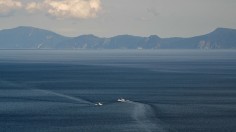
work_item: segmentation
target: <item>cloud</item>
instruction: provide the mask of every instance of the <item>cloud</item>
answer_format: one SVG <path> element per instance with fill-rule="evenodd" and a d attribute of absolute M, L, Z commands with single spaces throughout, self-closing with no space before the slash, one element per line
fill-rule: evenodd
<path fill-rule="evenodd" d="M 35 12 L 35 11 L 43 9 L 43 5 L 41 3 L 35 2 L 29 2 L 31 3 L 27 3 L 25 7 L 25 10 L 31 13 Z"/>
<path fill-rule="evenodd" d="M 17 0 L 0 0 L 0 14 L 6 15 L 7 14 L 14 10 L 22 8 L 23 6 L 21 2 Z"/>
<path fill-rule="evenodd" d="M 68 18 L 83 19 L 87 19 L 96 17 L 98 13 L 101 9 L 101 1 L 99 0 L 44 0 L 40 2 L 34 2 L 36 1 L 30 2 L 22 2 L 19 0 L 0 0 L 0 13 L 5 13 L 3 14 L 19 9 L 23 9 L 28 12 L 31 13 L 35 13 L 33 12 L 39 11 L 50 15 L 61 19 Z"/>
<path fill-rule="evenodd" d="M 48 13 L 53 16 L 55 16 L 61 18 L 81 18 L 85 19 L 95 17 L 100 9 L 101 9 L 101 5 L 100 0 L 59 0 L 61 1 L 53 0 L 45 0 L 44 3 L 44 4 L 48 10 Z"/>

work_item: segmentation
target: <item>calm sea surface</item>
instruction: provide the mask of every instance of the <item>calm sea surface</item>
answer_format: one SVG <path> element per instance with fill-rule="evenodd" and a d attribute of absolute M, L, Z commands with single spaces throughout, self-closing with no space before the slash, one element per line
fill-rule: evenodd
<path fill-rule="evenodd" d="M 208 51 L 186 50 L 101 50 L 95 51 L 91 50 L 65 51 L 41 50 L 0 50 L 0 132 L 236 132 L 236 51 L 232 50 L 216 50 Z M 117 98 L 123 98 L 131 101 L 123 102 L 117 102 Z M 97 102 L 102 102 L 103 106 L 95 106 Z"/>

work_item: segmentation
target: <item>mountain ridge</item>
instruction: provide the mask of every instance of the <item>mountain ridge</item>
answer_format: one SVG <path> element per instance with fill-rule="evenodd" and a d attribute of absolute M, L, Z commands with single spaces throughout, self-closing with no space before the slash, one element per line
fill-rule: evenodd
<path fill-rule="evenodd" d="M 187 38 L 176 37 L 166 38 L 161 38 L 157 35 L 151 35 L 147 37 L 136 36 L 132 35 L 119 35 L 112 37 L 108 38 L 102 37 L 98 37 L 92 34 L 82 35 L 75 37 L 69 37 L 58 34 L 54 32 L 43 29 L 32 27 L 22 26 L 10 29 L 6 29 L 0 30 L 0 49 L 236 49 L 236 29 L 224 28 L 218 28 L 211 32 L 206 34 Z"/>

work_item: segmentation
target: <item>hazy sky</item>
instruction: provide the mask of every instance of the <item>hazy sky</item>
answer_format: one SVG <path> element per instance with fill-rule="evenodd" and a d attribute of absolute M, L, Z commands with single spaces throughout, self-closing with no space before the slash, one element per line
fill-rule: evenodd
<path fill-rule="evenodd" d="M 42 28 L 54 31 L 61 34 L 69 36 L 75 36 L 83 34 L 94 34 L 98 36 L 107 37 L 123 34 L 127 34 L 143 36 L 148 36 L 154 34 L 158 35 L 161 37 L 174 37 L 172 36 L 186 37 L 208 33 L 218 27 L 236 28 L 236 0 L 0 0 L 0 29 L 12 28 L 19 26 L 30 26 Z"/>

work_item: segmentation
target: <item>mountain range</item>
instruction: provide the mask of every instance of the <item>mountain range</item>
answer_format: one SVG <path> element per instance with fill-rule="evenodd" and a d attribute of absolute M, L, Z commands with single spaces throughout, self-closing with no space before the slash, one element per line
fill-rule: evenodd
<path fill-rule="evenodd" d="M 76 37 L 69 37 L 63 36 L 53 32 L 47 30 L 31 27 L 25 27 L 21 26 L 16 28 L 0 30 L 0 49 L 236 49 L 236 29 L 218 28 L 212 32 L 207 34 L 188 38 L 172 37 L 174 38 L 161 38 L 156 35 L 152 35 L 148 37 L 143 37 L 128 35 L 121 35 L 109 38 L 103 38 L 92 35 L 83 35 Z"/>

